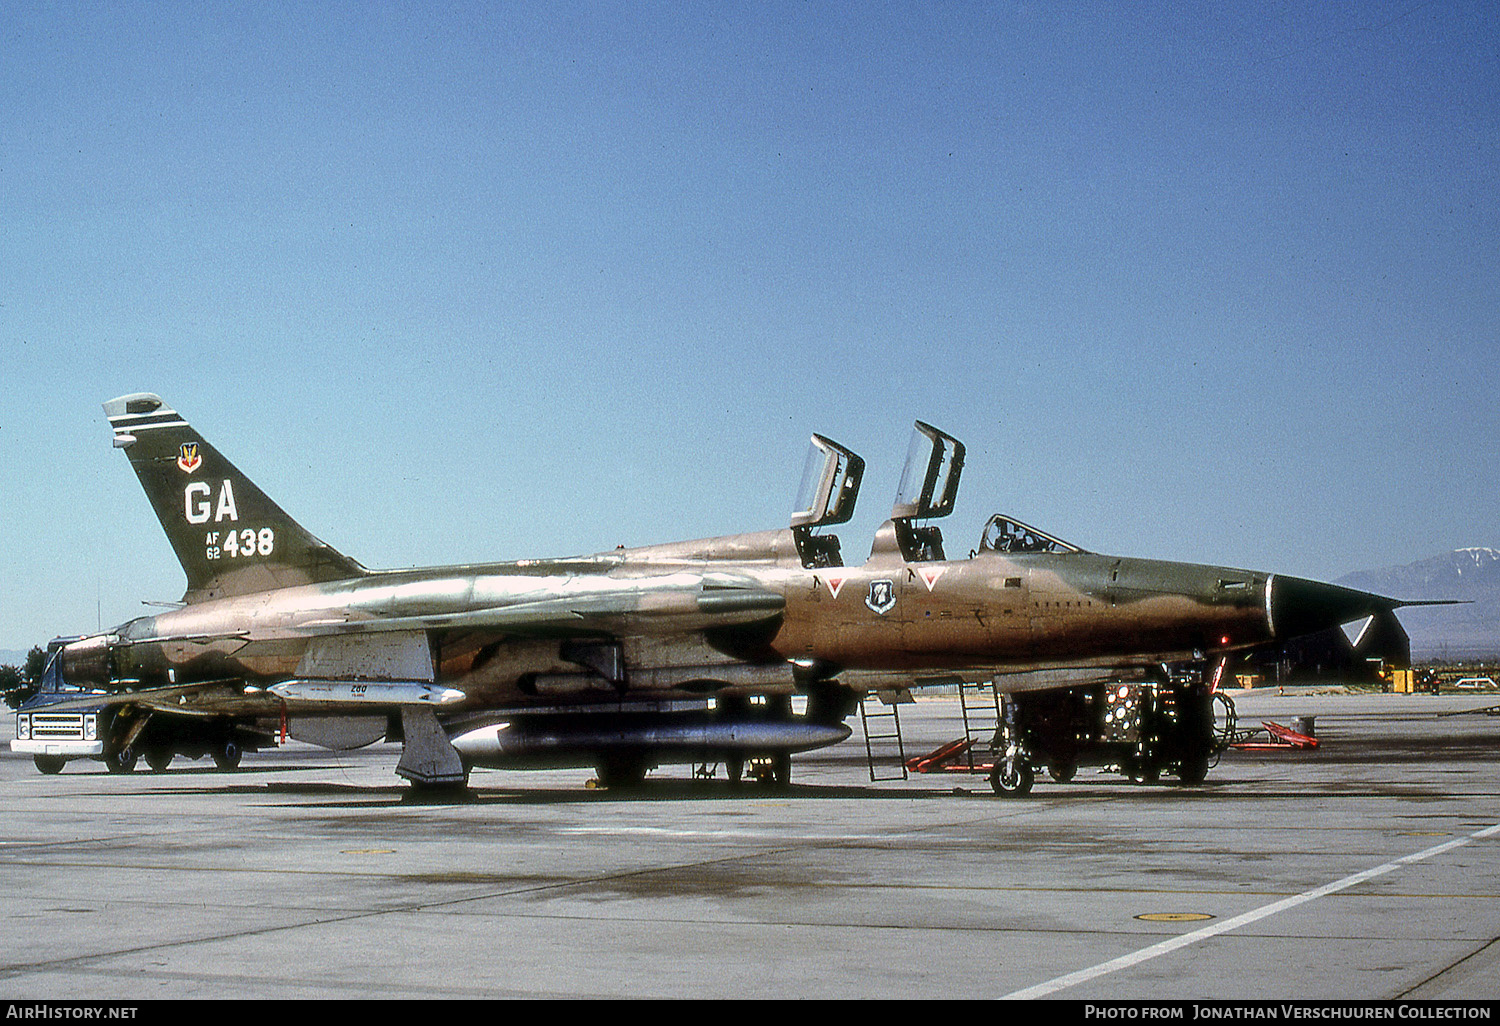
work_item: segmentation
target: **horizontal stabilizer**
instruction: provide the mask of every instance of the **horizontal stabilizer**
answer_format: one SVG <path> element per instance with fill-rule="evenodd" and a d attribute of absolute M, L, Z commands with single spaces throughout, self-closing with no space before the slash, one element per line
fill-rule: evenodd
<path fill-rule="evenodd" d="M 204 717 L 230 715 L 242 716 L 277 715 L 282 707 L 280 700 L 260 689 L 245 687 L 241 681 L 216 681 L 106 693 L 86 693 L 71 696 L 46 706 L 47 711 L 84 710 L 129 705 L 158 712 Z"/>
<path fill-rule="evenodd" d="M 220 681 L 107 693 L 90 693 L 75 695 L 45 706 L 47 711 L 84 710 L 128 705 L 161 713 L 204 717 L 223 716 L 278 716 L 285 711 L 324 714 L 346 709 L 368 715 L 373 705 L 394 709 L 409 706 L 450 706 L 465 699 L 464 692 L 424 682 L 370 682 L 350 680 L 301 680 L 286 681 L 266 689 L 248 687 L 238 681 Z"/>

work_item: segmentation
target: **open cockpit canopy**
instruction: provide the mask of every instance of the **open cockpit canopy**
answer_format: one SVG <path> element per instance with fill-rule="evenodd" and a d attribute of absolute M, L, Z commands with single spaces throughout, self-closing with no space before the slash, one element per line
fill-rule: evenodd
<path fill-rule="evenodd" d="M 845 523 L 852 517 L 864 469 L 864 460 L 849 449 L 815 433 L 811 438 L 802 478 L 790 523 L 803 565 L 810 568 L 842 565 L 839 542 L 837 536 L 814 534 L 816 529 Z"/>
<path fill-rule="evenodd" d="M 850 450 L 816 433 L 811 439 L 791 521 L 791 527 L 807 527 L 828 526 L 847 522 L 852 517 L 865 462 Z"/>
<path fill-rule="evenodd" d="M 894 521 L 945 517 L 952 512 L 964 462 L 965 447 L 950 435 L 920 421 L 916 421 L 891 517 Z"/>
<path fill-rule="evenodd" d="M 980 552 L 993 552 L 1007 554 L 1036 553 L 1082 553 L 1087 551 L 1007 516 L 997 514 L 986 523 L 979 547 Z"/>
<path fill-rule="evenodd" d="M 898 546 L 904 559 L 909 562 L 940 561 L 945 558 L 940 530 L 935 526 L 918 526 L 915 521 L 947 516 L 953 510 L 964 461 L 965 447 L 952 436 L 924 422 L 916 421 L 891 518 Z"/>

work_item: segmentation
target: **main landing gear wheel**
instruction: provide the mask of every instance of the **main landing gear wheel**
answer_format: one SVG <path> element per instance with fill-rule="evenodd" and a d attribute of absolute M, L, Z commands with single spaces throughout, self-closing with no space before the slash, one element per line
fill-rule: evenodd
<path fill-rule="evenodd" d="M 137 761 L 137 753 L 133 748 L 129 747 L 105 755 L 106 769 L 111 773 L 129 773 L 134 771 Z"/>
<path fill-rule="evenodd" d="M 784 790 L 789 786 L 791 775 L 791 755 L 784 753 L 753 758 L 749 763 L 748 773 L 758 784 L 773 790 Z"/>
<path fill-rule="evenodd" d="M 61 756 L 38 755 L 34 756 L 34 764 L 41 773 L 51 775 L 60 773 L 67 760 Z"/>
<path fill-rule="evenodd" d="M 771 757 L 771 774 L 770 781 L 775 788 L 784 789 L 790 785 L 791 777 L 791 754 L 782 753 Z"/>
<path fill-rule="evenodd" d="M 212 754 L 213 760 L 217 768 L 222 771 L 231 771 L 237 768 L 240 763 L 242 752 L 241 747 L 235 742 L 230 740 L 222 743 Z"/>
<path fill-rule="evenodd" d="M 1053 781 L 1060 783 L 1070 782 L 1076 774 L 1078 767 L 1076 763 L 1070 762 L 1051 762 L 1047 767 L 1049 775 Z"/>
<path fill-rule="evenodd" d="M 1008 760 L 994 771 L 989 778 L 992 787 L 996 795 L 1004 797 L 1020 797 L 1029 793 L 1034 783 L 1034 771 L 1027 763 Z"/>
<path fill-rule="evenodd" d="M 152 771 L 159 773 L 165 771 L 171 763 L 175 754 L 169 749 L 148 749 L 145 754 L 145 760 Z"/>
<path fill-rule="evenodd" d="M 624 790 L 642 787 L 648 772 L 648 768 L 643 761 L 632 758 L 618 758 L 607 760 L 596 767 L 596 779 L 604 788 L 614 790 Z"/>

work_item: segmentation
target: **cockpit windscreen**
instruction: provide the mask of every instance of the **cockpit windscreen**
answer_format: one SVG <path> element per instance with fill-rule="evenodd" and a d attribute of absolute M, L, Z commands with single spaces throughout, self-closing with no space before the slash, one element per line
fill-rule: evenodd
<path fill-rule="evenodd" d="M 980 551 L 1012 554 L 1023 553 L 1079 553 L 1085 550 L 1044 533 L 1021 522 L 1002 515 L 995 515 L 986 523 L 980 545 Z"/>

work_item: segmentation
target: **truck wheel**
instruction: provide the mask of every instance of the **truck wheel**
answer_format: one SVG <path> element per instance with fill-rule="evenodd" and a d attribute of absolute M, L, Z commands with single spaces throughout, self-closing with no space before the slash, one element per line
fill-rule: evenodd
<path fill-rule="evenodd" d="M 1184 784 L 1200 784 L 1205 780 L 1209 770 L 1208 757 L 1204 756 L 1197 756 L 1183 760 L 1179 767 L 1178 774 L 1180 781 Z"/>
<path fill-rule="evenodd" d="M 162 772 L 167 769 L 173 760 L 175 754 L 172 750 L 163 748 L 149 749 L 145 754 L 145 758 L 148 765 L 153 772 Z"/>
<path fill-rule="evenodd" d="M 129 773 L 134 771 L 137 761 L 137 754 L 133 748 L 128 747 L 105 755 L 105 763 L 109 773 Z"/>
<path fill-rule="evenodd" d="M 67 760 L 61 756 L 39 755 L 34 755 L 34 764 L 41 773 L 51 775 L 60 773 Z"/>
<path fill-rule="evenodd" d="M 222 771 L 232 771 L 238 767 L 242 753 L 240 746 L 234 740 L 227 740 L 213 752 L 213 759 L 217 768 Z"/>
<path fill-rule="evenodd" d="M 1048 764 L 1047 768 L 1050 778 L 1059 783 L 1066 783 L 1071 781 L 1076 774 L 1078 767 L 1077 763 L 1065 761 L 1055 761 Z"/>

